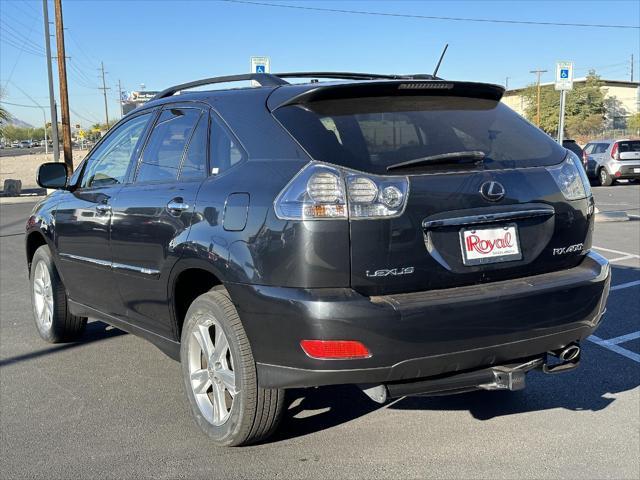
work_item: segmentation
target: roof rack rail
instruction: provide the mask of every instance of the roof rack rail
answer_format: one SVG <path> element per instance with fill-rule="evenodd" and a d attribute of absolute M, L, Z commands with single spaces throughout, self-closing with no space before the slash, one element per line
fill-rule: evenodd
<path fill-rule="evenodd" d="M 265 73 L 255 73 L 225 76 L 213 77 L 194 81 L 173 86 L 162 91 L 153 97 L 152 100 L 156 100 L 172 96 L 180 91 L 206 85 L 251 80 L 258 82 L 262 86 L 279 86 L 289 84 L 284 78 L 329 78 L 351 80 L 437 80 L 440 78 L 427 74 L 413 74 L 409 75 L 360 73 L 346 72 L 286 72 L 273 74 Z"/>
<path fill-rule="evenodd" d="M 353 73 L 355 72 L 287 72 L 273 74 L 280 78 L 329 78 L 342 79 L 363 80 L 390 79 L 388 80 L 405 79 L 438 79 L 438 78 L 428 74 L 411 74 L 407 75 L 391 74 Z"/>
<path fill-rule="evenodd" d="M 211 84 L 233 82 L 249 80 L 253 80 L 257 82 L 262 86 L 278 86 L 287 84 L 289 83 L 275 75 L 265 73 L 255 74 L 251 73 L 249 74 L 245 74 L 225 76 L 213 77 L 176 85 L 168 88 L 162 91 L 153 97 L 152 100 L 156 100 L 169 97 L 180 91 L 197 87 Z"/>

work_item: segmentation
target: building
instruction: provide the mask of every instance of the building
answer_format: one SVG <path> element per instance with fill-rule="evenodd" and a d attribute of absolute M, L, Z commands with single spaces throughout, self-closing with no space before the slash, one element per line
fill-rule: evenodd
<path fill-rule="evenodd" d="M 605 103 L 607 109 L 606 116 L 608 128 L 617 129 L 624 129 L 626 126 L 626 118 L 640 112 L 640 82 L 636 82 L 613 80 L 600 80 L 602 83 L 602 89 L 604 93 Z M 525 115 L 526 102 L 522 94 L 526 88 L 521 88 L 506 91 L 502 100 L 507 105 L 521 115 Z M 586 82 L 586 78 L 574 79 L 574 85 Z M 541 83 L 542 87 L 549 86 L 553 86 L 555 82 Z M 568 95 L 572 95 L 569 90 Z"/>

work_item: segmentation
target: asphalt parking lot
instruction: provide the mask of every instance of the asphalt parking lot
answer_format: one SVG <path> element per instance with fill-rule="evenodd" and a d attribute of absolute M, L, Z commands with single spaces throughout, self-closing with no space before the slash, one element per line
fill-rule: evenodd
<path fill-rule="evenodd" d="M 83 342 L 50 346 L 39 339 L 34 328 L 23 251 L 23 225 L 33 203 L 0 204 L 0 478 L 274 478 L 517 478 L 640 478 L 640 217 L 640 184 L 593 188 L 600 210 L 626 210 L 632 221 L 596 224 L 594 248 L 613 262 L 613 285 L 603 326 L 583 346 L 583 361 L 578 371 L 550 377 L 537 372 L 529 375 L 527 389 L 519 392 L 477 392 L 450 397 L 402 398 L 380 408 L 354 387 L 334 387 L 292 392 L 289 410 L 277 436 L 269 444 L 233 449 L 213 448 L 192 420 L 182 389 L 179 366 L 146 341 L 96 322 L 90 323 Z"/>

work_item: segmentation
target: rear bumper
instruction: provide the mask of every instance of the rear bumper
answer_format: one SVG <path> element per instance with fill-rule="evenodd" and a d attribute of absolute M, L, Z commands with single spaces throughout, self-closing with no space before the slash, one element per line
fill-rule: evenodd
<path fill-rule="evenodd" d="M 304 289 L 228 284 L 227 288 L 238 310 L 252 347 L 261 387 L 283 388 L 352 383 L 381 383 L 422 378 L 503 364 L 540 355 L 586 338 L 599 325 L 609 291 L 610 273 L 608 262 L 598 254 L 589 252 L 578 267 L 562 271 L 494 283 L 415 293 L 374 297 L 365 297 L 350 289 Z M 319 360 L 308 357 L 299 346 L 302 339 L 357 340 L 367 346 L 373 355 L 369 358 L 354 360 Z"/>
<path fill-rule="evenodd" d="M 621 165 L 613 174 L 615 178 L 624 179 L 640 179 L 640 164 L 636 164 L 634 165 Z"/>

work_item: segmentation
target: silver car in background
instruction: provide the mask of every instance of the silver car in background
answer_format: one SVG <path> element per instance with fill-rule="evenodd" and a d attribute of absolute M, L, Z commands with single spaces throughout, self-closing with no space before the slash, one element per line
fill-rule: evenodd
<path fill-rule="evenodd" d="M 631 179 L 636 180 L 640 179 L 640 140 L 626 139 L 613 139 L 611 140 L 601 140 L 589 142 L 585 147 L 583 151 L 583 161 L 587 174 L 591 178 L 596 179 L 599 184 L 603 186 L 611 186 L 616 180 L 623 179 Z"/>

